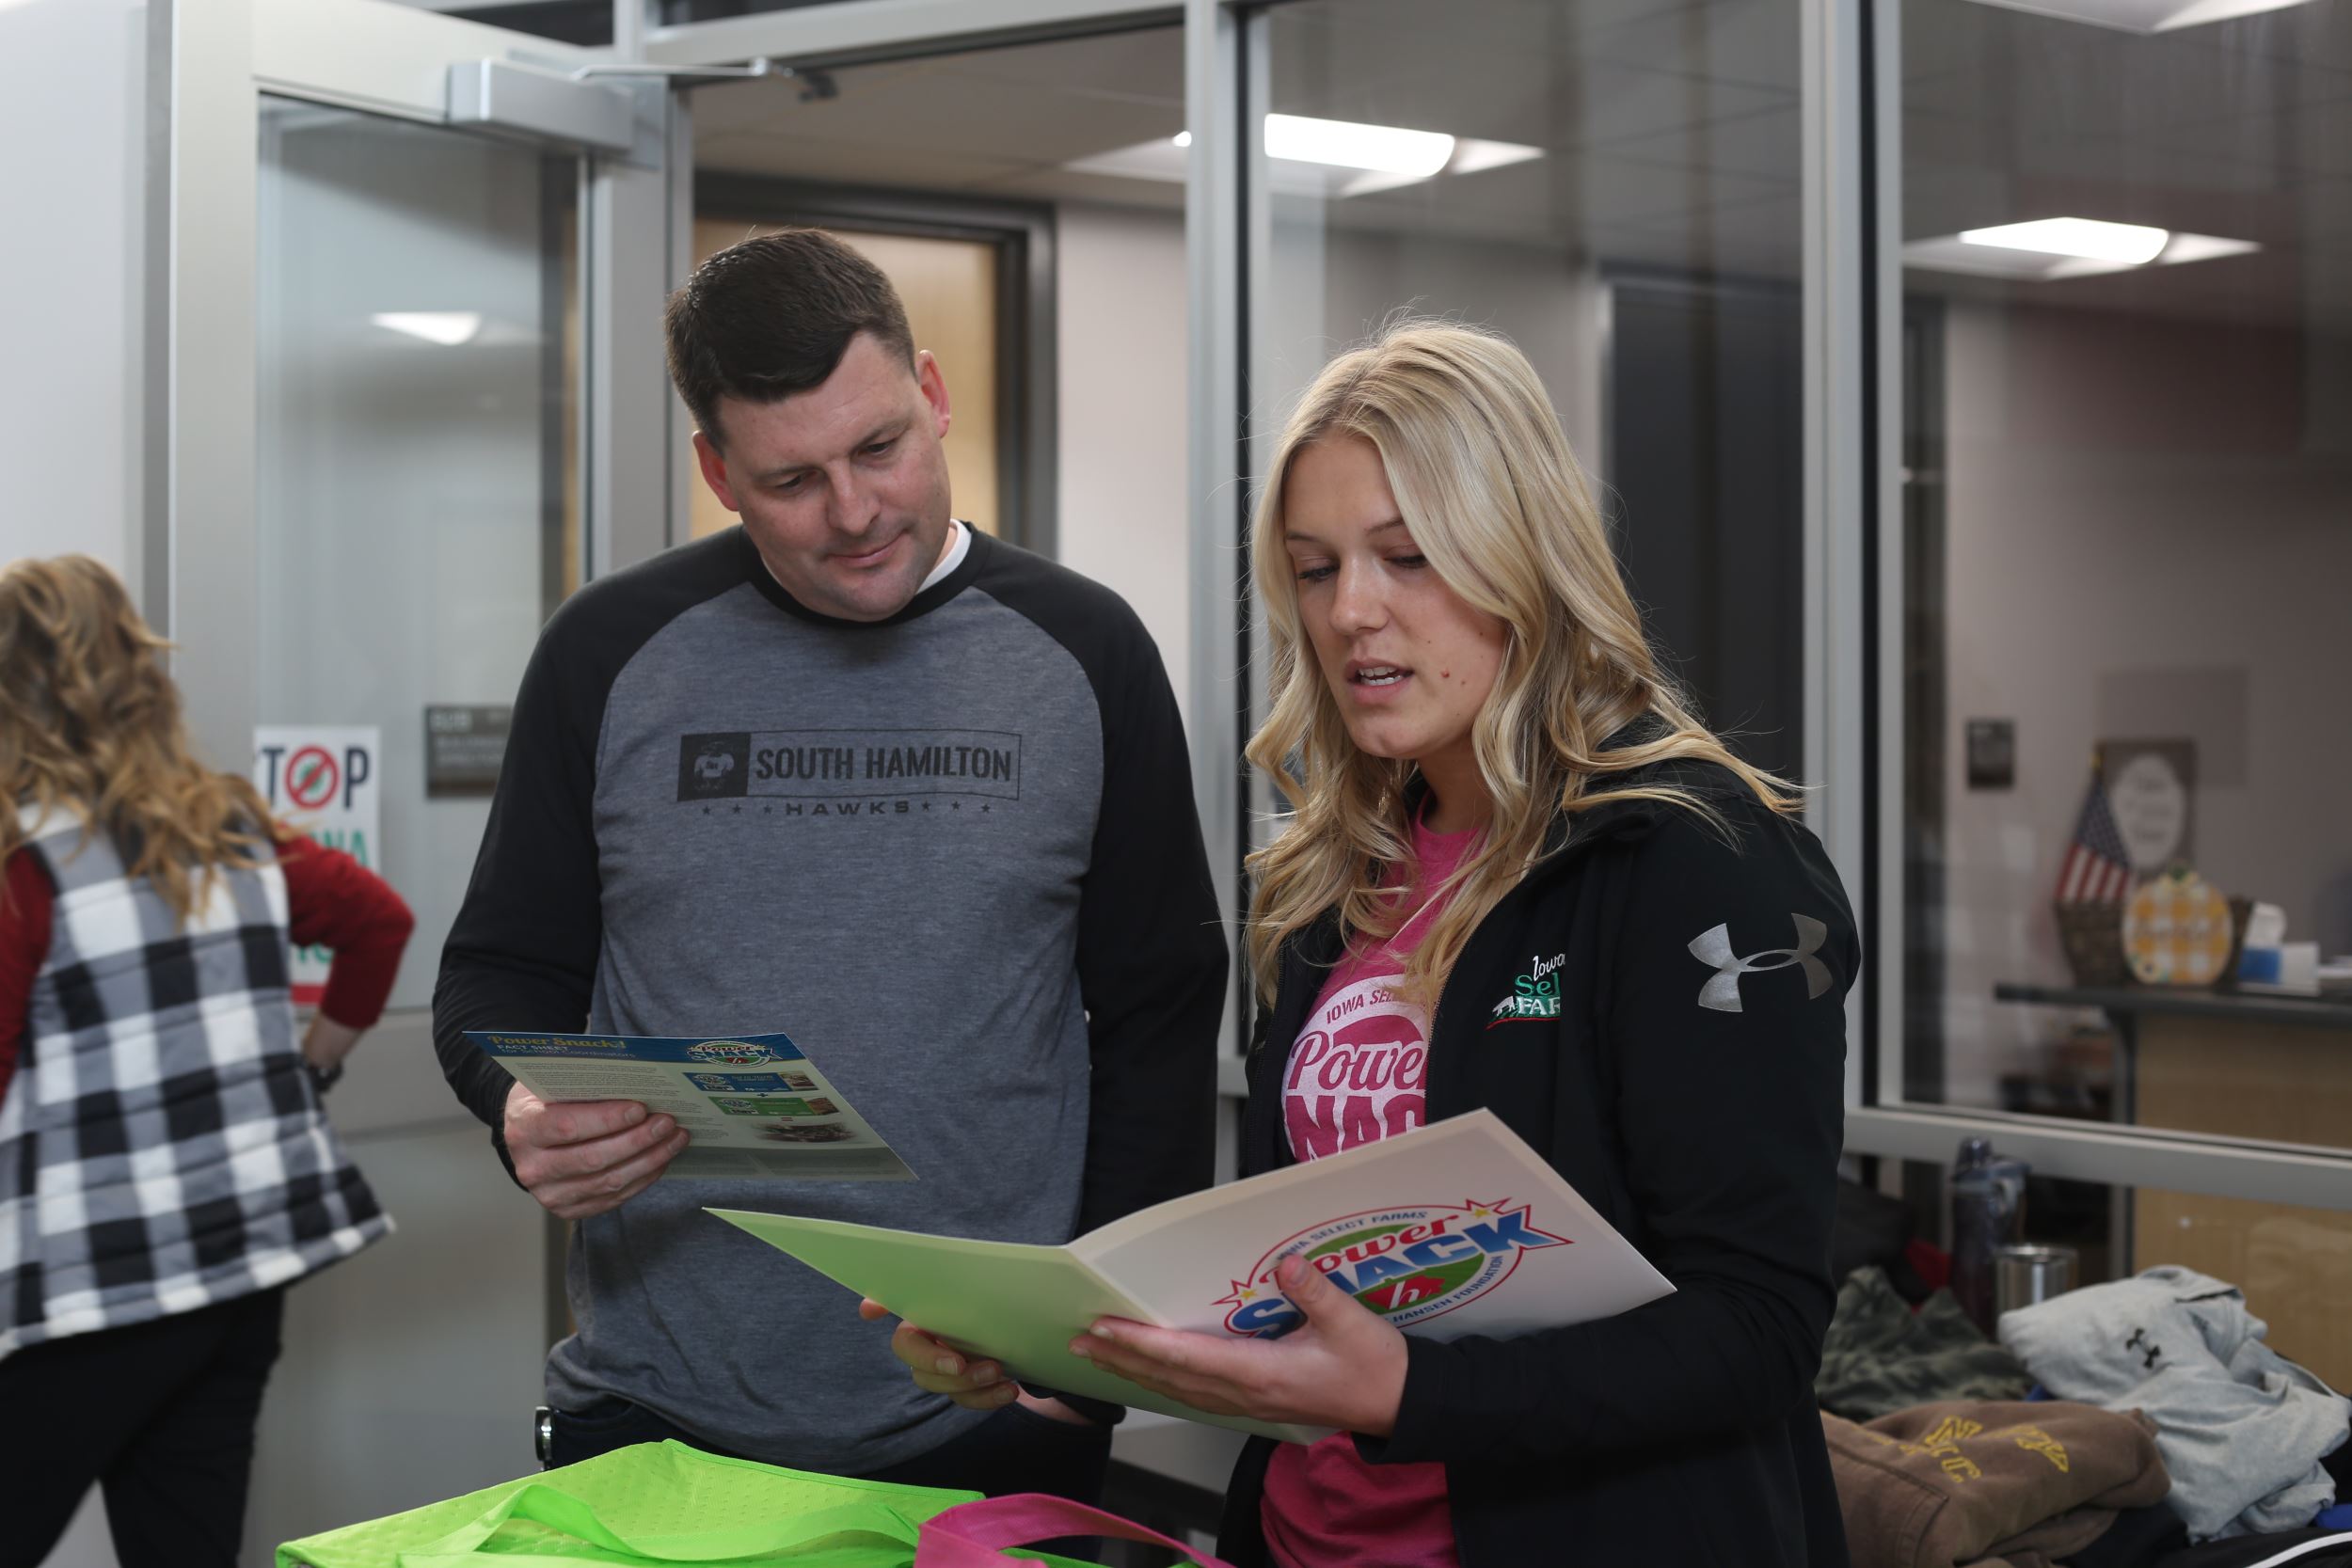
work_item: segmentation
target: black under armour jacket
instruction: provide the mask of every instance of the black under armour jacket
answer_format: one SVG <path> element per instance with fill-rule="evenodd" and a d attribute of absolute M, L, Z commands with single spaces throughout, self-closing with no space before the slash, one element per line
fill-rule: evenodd
<path fill-rule="evenodd" d="M 1393 1434 L 1356 1441 L 1370 1462 L 1444 1462 L 1464 1568 L 1564 1563 L 1843 1568 L 1849 1560 L 1812 1385 L 1836 1297 L 1828 1266 L 1842 1122 L 1847 995 L 1860 960 L 1854 924 L 1836 873 L 1812 833 L 1764 808 L 1726 768 L 1665 763 L 1627 779 L 1674 784 L 1705 798 L 1721 820 L 1664 801 L 1613 802 L 1559 824 L 1550 854 L 1479 926 L 1443 989 L 1432 1022 L 1426 1112 L 1432 1121 L 1485 1106 L 1506 1121 L 1676 1285 L 1676 1293 L 1612 1319 L 1506 1338 L 1409 1339 L 1408 1371 Z M 1287 949 L 1276 1000 L 1252 1053 L 1242 1155 L 1248 1174 L 1289 1164 L 1279 1087 L 1288 1051 L 1342 943 L 1329 917 Z M 1268 1562 L 1258 1514 L 1270 1443 L 1256 1439 L 1236 1467 L 1220 1551 L 1242 1568 Z"/>

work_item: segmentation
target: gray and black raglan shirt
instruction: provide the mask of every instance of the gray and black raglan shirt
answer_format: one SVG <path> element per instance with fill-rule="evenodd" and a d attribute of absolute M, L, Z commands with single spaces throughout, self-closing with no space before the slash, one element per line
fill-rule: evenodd
<path fill-rule="evenodd" d="M 726 1449 L 805 1468 L 864 1473 L 927 1451 L 978 1418 L 919 1391 L 841 1288 L 703 1212 L 704 1205 L 771 1210 L 952 1234 L 1052 1243 L 1210 1180 L 1216 1033 L 1229 960 L 1201 845 L 1181 720 L 1154 645 L 1117 595 L 1062 567 L 982 535 L 953 571 L 884 623 L 847 623 L 812 612 L 779 588 L 739 527 L 590 584 L 551 619 L 526 671 L 478 864 L 445 952 L 434 1006 L 437 1046 L 453 1086 L 495 1129 L 511 1080 L 462 1038 L 468 1027 L 683 1035 L 784 1030 L 799 1042 L 918 1175 L 913 1183 L 746 1180 L 675 1175 L 577 1228 L 567 1273 L 577 1333 L 550 1353 L 548 1390 L 561 1409 L 618 1394 Z"/>

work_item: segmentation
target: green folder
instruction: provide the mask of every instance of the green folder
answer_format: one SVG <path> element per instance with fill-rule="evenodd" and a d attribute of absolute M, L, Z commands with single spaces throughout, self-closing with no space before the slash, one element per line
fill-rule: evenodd
<path fill-rule="evenodd" d="M 1406 1134 L 1152 1207 L 1059 1246 L 981 1241 L 775 1213 L 717 1209 L 708 1211 L 969 1354 L 994 1358 L 1024 1382 L 1291 1441 L 1313 1442 L 1325 1430 L 1203 1413 L 1152 1393 L 1068 1351 L 1100 1315 L 1238 1338 L 1278 1335 L 1295 1312 L 1271 1283 L 1275 1264 L 1295 1252 L 1405 1332 L 1444 1338 L 1466 1333 L 1510 1334 L 1613 1315 L 1670 1292 L 1673 1287 L 1499 1118 L 1484 1108 Z"/>

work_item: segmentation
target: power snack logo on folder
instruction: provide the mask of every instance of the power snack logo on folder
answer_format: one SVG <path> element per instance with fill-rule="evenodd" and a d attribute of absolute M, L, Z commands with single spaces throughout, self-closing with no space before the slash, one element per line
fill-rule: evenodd
<path fill-rule="evenodd" d="M 1270 1281 L 1279 1258 L 1302 1252 L 1352 1294 L 1408 1333 L 1444 1339 L 1469 1334 L 1508 1335 L 1613 1316 L 1670 1293 L 1674 1287 L 1493 1113 L 1482 1109 L 1392 1138 L 1156 1205 L 1057 1247 L 930 1235 L 826 1220 L 715 1209 L 712 1212 L 972 1354 L 997 1358 L 1015 1377 L 1061 1390 L 1299 1442 L 1324 1435 L 1312 1429 L 1208 1415 L 1157 1396 L 1067 1352 L 1068 1343 L 1103 1314 L 1201 1332 L 1254 1337 L 1280 1332 L 1297 1315 Z M 1492 1201 L 1465 1200 L 1464 1194 L 1507 1194 Z"/>
<path fill-rule="evenodd" d="M 826 1180 L 913 1180 L 914 1173 L 787 1036 L 779 1033 L 713 1037 L 469 1031 L 466 1037 L 546 1102 L 626 1100 L 672 1116 L 693 1141 L 664 1171 L 664 1178 L 791 1178 Z"/>
<path fill-rule="evenodd" d="M 1230 1332 L 1249 1337 L 1278 1336 L 1297 1325 L 1302 1317 L 1273 1285 L 1276 1268 L 1286 1257 L 1300 1253 L 1360 1304 L 1403 1328 L 1463 1307 L 1508 1279 L 1526 1249 L 1569 1245 L 1569 1239 L 1538 1230 L 1531 1222 L 1532 1205 L 1471 1201 L 1456 1206 L 1427 1205 L 1347 1215 L 1300 1232 L 1274 1245 L 1216 1306 L 1232 1306 L 1224 1323 Z"/>

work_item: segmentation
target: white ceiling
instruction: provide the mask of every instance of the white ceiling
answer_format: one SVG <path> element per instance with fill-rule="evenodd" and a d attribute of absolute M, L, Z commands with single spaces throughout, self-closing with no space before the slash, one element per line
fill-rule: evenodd
<path fill-rule="evenodd" d="M 1607 261 L 1794 278 L 1801 241 L 1797 8 L 1792 0 L 1295 0 L 1268 13 L 1270 109 L 1542 146 L 1541 160 L 1322 204 L 1327 224 L 1549 247 Z M 2138 222 L 2262 243 L 2257 255 L 2059 284 L 2007 284 L 1914 272 L 1915 290 L 2352 327 L 2352 0 L 2328 0 L 2149 39 L 1959 0 L 1908 0 L 1902 7 L 1904 237 L 2064 214 Z M 697 163 L 707 168 L 1020 198 L 1180 205 L 1181 185 L 1068 171 L 1070 161 L 1169 136 L 1183 127 L 1182 34 L 1171 28 L 838 71 L 838 98 L 803 102 L 790 85 L 754 81 L 694 93 Z"/>

